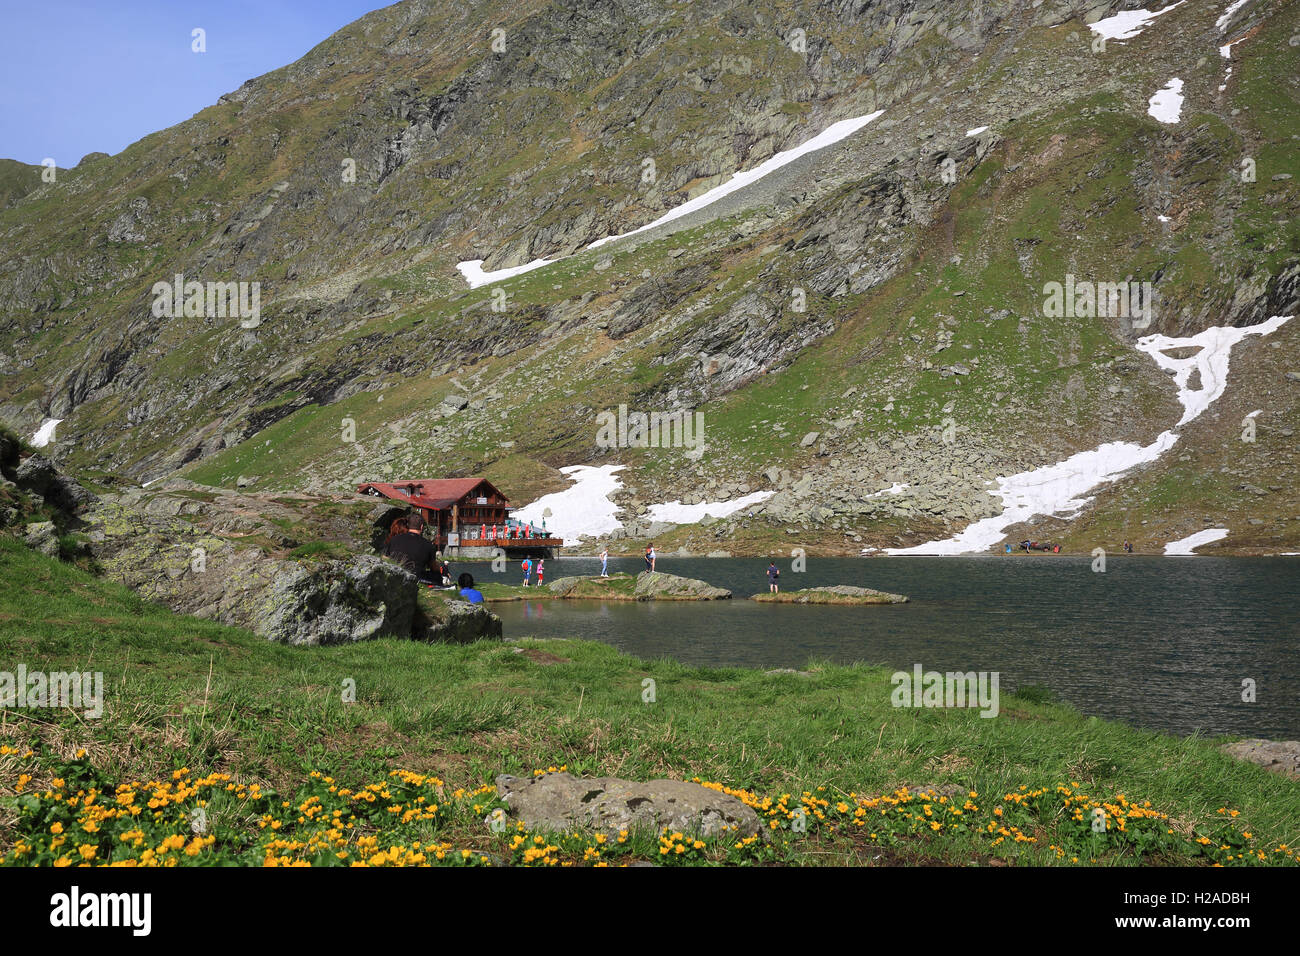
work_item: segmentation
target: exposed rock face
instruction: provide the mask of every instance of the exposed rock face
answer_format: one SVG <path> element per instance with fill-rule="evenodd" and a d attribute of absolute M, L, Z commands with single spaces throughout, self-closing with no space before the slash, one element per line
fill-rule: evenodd
<path fill-rule="evenodd" d="M 291 644 L 322 645 L 353 642 L 388 636 L 402 637 L 411 636 L 415 617 L 417 581 L 413 575 L 398 565 L 370 555 L 362 555 L 349 562 L 330 562 L 316 569 L 300 566 L 283 568 L 275 576 L 260 605 L 253 605 L 251 621 L 247 626 L 271 640 Z"/>
<path fill-rule="evenodd" d="M 732 597 L 731 591 L 713 586 L 699 580 L 658 572 L 643 572 L 638 575 L 634 594 L 638 600 L 709 600 L 728 599 Z"/>
<path fill-rule="evenodd" d="M 500 639 L 503 633 L 501 619 L 482 605 L 458 600 L 444 602 L 429 613 L 422 608 L 417 614 L 412 635 L 415 639 L 429 642 L 462 644 L 484 639 Z"/>
<path fill-rule="evenodd" d="M 12 480 L 23 490 L 42 497 L 55 507 L 75 514 L 94 502 L 96 497 L 76 481 L 58 470 L 53 463 L 40 454 L 33 454 L 18 464 Z"/>
<path fill-rule="evenodd" d="M 1300 741 L 1272 741 L 1264 739 L 1248 739 L 1225 745 L 1224 752 L 1232 756 L 1258 765 L 1266 769 L 1293 778 L 1300 779 Z"/>
<path fill-rule="evenodd" d="M 26 525 L 24 539 L 27 545 L 37 551 L 50 557 L 57 557 L 60 551 L 58 537 L 54 522 L 33 522 Z"/>
<path fill-rule="evenodd" d="M 448 610 L 432 619 L 417 612 L 417 578 L 400 566 L 372 555 L 309 563 L 269 556 L 261 548 L 212 533 L 167 513 L 178 499 L 163 496 L 138 508 L 105 498 L 86 517 L 91 552 L 106 574 L 154 601 L 182 612 L 246 628 L 276 642 L 314 646 L 352 642 L 388 636 L 459 642 L 502 635 L 500 618 L 464 602 L 447 602 Z M 205 509 L 204 520 L 221 525 L 214 503 L 193 502 Z"/>
<path fill-rule="evenodd" d="M 709 837 L 729 830 L 746 837 L 759 831 L 757 813 L 735 797 L 694 783 L 663 779 L 642 783 L 607 777 L 581 780 L 561 771 L 527 779 L 503 775 L 497 778 L 498 793 L 510 808 L 510 813 L 531 828 L 561 831 L 582 827 L 612 834 L 622 830 L 673 830 Z"/>

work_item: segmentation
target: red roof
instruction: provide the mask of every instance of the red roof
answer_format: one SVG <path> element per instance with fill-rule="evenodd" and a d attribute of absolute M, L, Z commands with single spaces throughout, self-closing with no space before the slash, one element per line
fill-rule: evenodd
<path fill-rule="evenodd" d="M 384 497 L 410 502 L 414 506 L 436 510 L 445 510 L 468 496 L 481 486 L 486 486 L 489 492 L 505 498 L 490 482 L 481 478 L 466 478 L 462 479 L 415 479 L 396 482 L 367 482 L 357 486 L 358 492 L 365 493 L 372 489 Z"/>

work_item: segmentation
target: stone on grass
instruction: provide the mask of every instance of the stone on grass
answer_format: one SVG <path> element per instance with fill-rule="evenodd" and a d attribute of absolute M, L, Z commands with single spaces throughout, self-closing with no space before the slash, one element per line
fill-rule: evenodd
<path fill-rule="evenodd" d="M 612 834 L 625 830 L 660 831 L 664 828 L 709 838 L 727 831 L 748 837 L 758 832 L 759 824 L 756 812 L 736 797 L 690 782 L 660 779 L 642 783 L 610 777 L 579 779 L 564 771 L 528 778 L 504 775 L 497 778 L 498 795 L 506 802 L 511 815 L 523 821 L 528 828 L 561 832 L 581 828 Z"/>
<path fill-rule="evenodd" d="M 1247 739 L 1225 745 L 1223 751 L 1231 756 L 1253 763 L 1267 770 L 1279 773 L 1292 778 L 1300 779 L 1300 741 L 1272 741 L 1265 739 Z"/>

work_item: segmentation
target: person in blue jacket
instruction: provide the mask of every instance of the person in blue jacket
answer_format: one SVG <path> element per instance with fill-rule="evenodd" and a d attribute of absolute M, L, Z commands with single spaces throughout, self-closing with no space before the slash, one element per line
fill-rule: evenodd
<path fill-rule="evenodd" d="M 483 603 L 483 596 L 481 592 L 474 588 L 474 580 L 471 574 L 467 572 L 463 572 L 459 576 L 458 580 L 459 596 L 470 603 L 477 604 Z"/>

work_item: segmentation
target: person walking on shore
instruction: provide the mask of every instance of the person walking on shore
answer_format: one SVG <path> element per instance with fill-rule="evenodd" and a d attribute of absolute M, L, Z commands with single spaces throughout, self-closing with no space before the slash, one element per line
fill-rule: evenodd
<path fill-rule="evenodd" d="M 780 573 L 774 561 L 770 561 L 767 573 L 770 593 L 777 593 L 779 589 L 777 581 Z"/>
<path fill-rule="evenodd" d="M 600 555 L 601 563 L 601 577 L 608 577 L 607 571 L 608 551 L 607 547 L 604 547 Z"/>
<path fill-rule="evenodd" d="M 530 581 L 532 565 L 530 558 L 526 557 L 525 558 L 521 565 L 524 575 L 523 586 L 526 587 L 530 586 Z"/>

